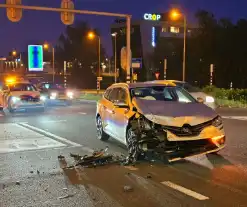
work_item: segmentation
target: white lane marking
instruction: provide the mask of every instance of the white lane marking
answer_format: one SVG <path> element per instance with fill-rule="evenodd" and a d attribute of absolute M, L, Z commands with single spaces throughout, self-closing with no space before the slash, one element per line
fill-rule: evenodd
<path fill-rule="evenodd" d="M 63 122 L 67 122 L 67 120 L 48 120 L 46 121 L 40 121 L 43 123 L 56 123 Z"/>
<path fill-rule="evenodd" d="M 12 153 L 22 151 L 37 150 L 51 148 L 55 148 L 66 147 L 67 145 L 60 142 L 56 140 L 41 134 L 32 130 L 19 125 L 15 123 L 3 123 L 5 124 L 0 124 L 0 154 L 3 153 Z"/>
<path fill-rule="evenodd" d="M 41 137 L 30 139 L 31 138 L 25 139 L 18 139 L 4 140 L 0 140 L 0 154 L 3 153 L 7 153 L 23 151 L 35 150 L 51 148 L 56 148 L 65 147 L 66 145 L 64 144 L 47 137 L 43 136 Z M 35 132 L 32 133 L 35 135 Z"/>
<path fill-rule="evenodd" d="M 198 200 L 207 200 L 210 198 L 208 197 L 207 197 L 194 191 L 188 189 L 176 184 L 169 181 L 163 181 L 165 182 L 160 182 L 164 185 L 176 190 L 181 192 L 185 194 Z"/>
<path fill-rule="evenodd" d="M 33 130 L 41 133 L 47 136 L 54 137 L 56 139 L 71 145 L 76 147 L 80 147 L 81 145 L 77 143 L 73 142 L 69 140 L 54 134 L 41 129 L 30 125 L 26 123 L 20 123 L 19 125 L 23 127 L 30 128 L 28 129 L 33 129 Z"/>
<path fill-rule="evenodd" d="M 88 114 L 84 112 L 79 112 L 79 114 L 84 115 Z"/>
<path fill-rule="evenodd" d="M 233 119 L 240 120 L 247 121 L 247 116 L 222 116 L 222 118 L 227 119 Z"/>

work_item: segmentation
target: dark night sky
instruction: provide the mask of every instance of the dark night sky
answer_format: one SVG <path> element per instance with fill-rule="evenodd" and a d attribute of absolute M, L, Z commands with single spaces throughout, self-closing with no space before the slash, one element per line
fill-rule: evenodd
<path fill-rule="evenodd" d="M 172 4 L 177 3 L 186 13 L 189 18 L 192 19 L 194 14 L 197 9 L 204 9 L 213 12 L 218 17 L 229 17 L 234 21 L 240 18 L 247 18 L 247 14 L 246 10 L 247 4 L 247 0 L 154 0 L 150 1 L 144 0 L 74 0 L 76 9 L 80 9 L 121 13 L 132 14 L 134 19 L 141 18 L 146 11 L 148 13 L 163 12 L 168 10 Z M 41 40 L 47 41 L 53 43 L 55 43 L 59 35 L 64 31 L 65 27 L 61 22 L 60 18 L 60 14 L 51 12 L 25 11 L 23 13 L 23 17 L 21 21 L 17 23 L 10 22 L 7 18 L 5 9 L 1 9 L 0 12 L 0 56 L 5 56 L 10 51 L 15 48 L 19 51 L 24 51 L 27 44 L 31 44 Z M 103 36 L 103 40 L 102 41 L 107 50 L 108 54 L 112 54 L 111 47 L 111 39 L 109 29 L 111 24 L 115 18 L 98 16 L 84 15 L 77 15 L 75 20 L 88 20 L 93 27 L 99 27 Z M 36 5 L 43 6 L 60 7 L 60 0 L 22 0 L 23 4 L 28 5 Z M 1 4 L 5 2 L 5 0 L 0 0 Z"/>

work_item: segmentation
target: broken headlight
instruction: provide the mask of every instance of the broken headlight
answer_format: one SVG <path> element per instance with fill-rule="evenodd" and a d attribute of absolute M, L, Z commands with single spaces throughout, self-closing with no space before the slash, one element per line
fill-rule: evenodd
<path fill-rule="evenodd" d="M 216 127 L 217 127 L 221 126 L 223 122 L 222 123 L 222 118 L 219 116 L 217 116 L 213 121 L 212 125 Z"/>
<path fill-rule="evenodd" d="M 152 123 L 143 116 L 139 118 L 138 123 L 139 121 L 139 126 L 141 130 L 146 130 L 144 131 L 148 130 L 151 130 L 152 128 Z"/>

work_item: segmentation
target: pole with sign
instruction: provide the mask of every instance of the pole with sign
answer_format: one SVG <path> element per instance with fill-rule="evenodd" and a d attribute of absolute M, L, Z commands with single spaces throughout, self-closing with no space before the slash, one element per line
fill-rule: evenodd
<path fill-rule="evenodd" d="M 66 88 L 67 83 L 66 74 L 66 70 L 67 64 L 65 60 L 64 62 L 64 87 Z"/>
<path fill-rule="evenodd" d="M 99 94 L 100 88 L 100 81 L 102 81 L 102 77 L 97 77 L 97 94 Z"/>
<path fill-rule="evenodd" d="M 210 86 L 214 85 L 213 84 L 213 74 L 214 66 L 212 63 L 210 66 Z"/>
<path fill-rule="evenodd" d="M 166 80 L 167 66 L 167 59 L 164 59 L 164 80 Z"/>

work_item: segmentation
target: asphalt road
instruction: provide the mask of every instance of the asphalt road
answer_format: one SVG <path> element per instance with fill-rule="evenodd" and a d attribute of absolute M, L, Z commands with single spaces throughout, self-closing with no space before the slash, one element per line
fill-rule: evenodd
<path fill-rule="evenodd" d="M 218 112 L 223 116 L 227 139 L 227 146 L 219 155 L 199 156 L 183 161 L 167 165 L 152 162 L 148 163 L 140 163 L 133 167 L 127 167 L 114 165 L 89 169 L 74 168 L 62 170 L 62 166 L 73 164 L 74 160 L 68 155 L 72 153 L 85 154 L 91 153 L 94 149 L 102 149 L 109 145 L 109 151 L 118 154 L 126 154 L 126 148 L 114 140 L 103 142 L 96 139 L 96 132 L 94 120 L 95 112 L 95 103 L 89 103 L 81 102 L 68 107 L 62 106 L 49 107 L 45 112 L 23 112 L 12 114 L 6 112 L 0 114 L 0 207 L 33 206 L 135 206 L 240 206 L 247 206 L 247 110 L 239 109 L 219 109 Z M 58 155 L 64 155 L 66 159 L 58 161 Z"/>

